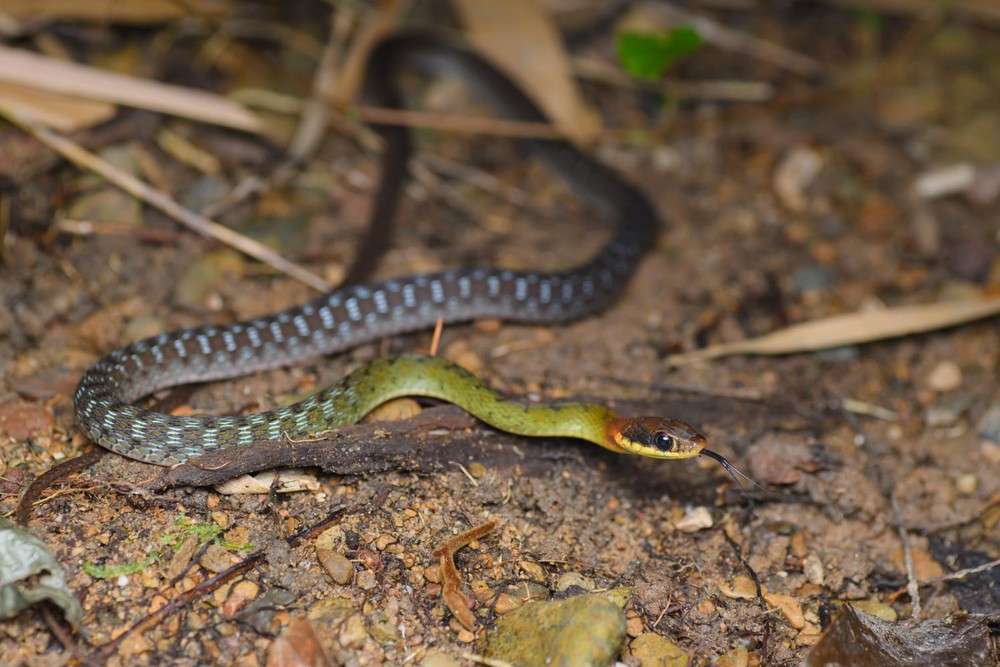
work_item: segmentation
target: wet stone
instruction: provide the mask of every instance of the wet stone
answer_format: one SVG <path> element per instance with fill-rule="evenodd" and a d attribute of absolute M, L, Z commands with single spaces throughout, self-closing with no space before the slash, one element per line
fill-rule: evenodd
<path fill-rule="evenodd" d="M 531 603 L 499 619 L 495 630 L 489 635 L 486 656 L 526 667 L 538 666 L 555 667 L 576 667 L 609 665 L 613 663 L 626 631 L 625 616 L 621 609 L 602 595 L 592 594 L 573 597 L 558 601 Z"/>

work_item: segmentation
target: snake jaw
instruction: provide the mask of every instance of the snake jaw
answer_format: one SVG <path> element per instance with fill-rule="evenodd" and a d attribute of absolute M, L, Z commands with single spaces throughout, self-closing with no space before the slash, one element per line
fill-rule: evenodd
<path fill-rule="evenodd" d="M 611 437 L 618 449 L 630 453 L 660 459 L 684 459 L 697 457 L 707 446 L 707 440 L 691 426 L 682 421 L 657 417 L 637 417 L 617 420 L 609 429 Z"/>

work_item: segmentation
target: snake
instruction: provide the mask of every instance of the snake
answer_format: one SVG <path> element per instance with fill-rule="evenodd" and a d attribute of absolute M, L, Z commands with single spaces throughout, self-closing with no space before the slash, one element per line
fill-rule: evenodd
<path fill-rule="evenodd" d="M 433 327 L 439 320 L 448 323 L 487 318 L 518 322 L 557 323 L 579 319 L 604 309 L 622 292 L 641 257 L 655 244 L 661 222 L 648 198 L 607 167 L 562 139 L 525 139 L 520 142 L 583 199 L 617 224 L 613 236 L 590 260 L 559 272 L 516 271 L 497 267 L 465 267 L 369 282 L 350 282 L 302 304 L 269 315 L 243 321 L 178 330 L 131 343 L 106 355 L 85 371 L 73 396 L 77 424 L 90 439 L 118 454 L 147 463 L 170 466 L 219 449 L 280 438 L 301 438 L 356 421 L 378 404 L 402 395 L 425 396 L 454 403 L 495 428 L 527 436 L 558 436 L 578 438 L 615 451 L 663 459 L 680 459 L 703 455 L 721 458 L 705 449 L 705 438 L 685 422 L 661 417 L 624 418 L 595 403 L 524 404 L 502 398 L 477 377 L 443 358 L 408 355 L 376 360 L 346 376 L 341 382 L 296 404 L 274 410 L 238 416 L 178 416 L 151 411 L 135 404 L 142 397 L 171 386 L 227 379 L 298 363 L 383 338 Z M 466 48 L 434 35 L 411 33 L 385 37 L 369 54 L 365 93 L 380 106 L 402 107 L 396 73 L 405 68 L 444 70 L 460 77 L 502 116 L 519 121 L 548 122 L 548 118 L 528 96 L 495 67 Z M 397 208 L 411 148 L 406 128 L 385 125 L 376 127 L 385 140 L 381 177 L 370 224 L 371 230 L 387 230 Z M 369 232 L 368 252 L 389 235 Z"/>

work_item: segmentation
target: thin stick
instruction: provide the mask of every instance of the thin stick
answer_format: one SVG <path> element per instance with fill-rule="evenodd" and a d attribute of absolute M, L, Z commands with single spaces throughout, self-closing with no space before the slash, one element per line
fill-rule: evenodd
<path fill-rule="evenodd" d="M 908 583 L 906 589 L 912 604 L 912 616 L 913 620 L 919 620 L 922 611 L 918 583 L 916 578 L 913 557 L 906 529 L 902 525 L 901 514 L 895 491 L 890 494 L 891 505 L 897 521 L 897 528 L 902 545 Z"/>
<path fill-rule="evenodd" d="M 954 572 L 925 579 L 919 581 L 919 585 L 926 585 L 934 583 L 950 581 L 963 579 L 968 576 L 1000 566 L 1000 558 L 974 567 L 959 570 Z"/>
<path fill-rule="evenodd" d="M 119 169 L 61 135 L 12 110 L 0 109 L 0 115 L 27 132 L 72 163 L 96 173 L 124 191 L 195 231 L 232 247 L 319 291 L 328 291 L 331 287 L 328 282 L 296 264 L 282 257 L 263 244 L 259 243 L 182 206 L 173 199 L 137 178 Z"/>
<path fill-rule="evenodd" d="M 429 351 L 429 355 L 433 357 L 437 355 L 440 340 L 443 330 L 443 318 L 439 317 L 436 322 L 435 326 Z"/>

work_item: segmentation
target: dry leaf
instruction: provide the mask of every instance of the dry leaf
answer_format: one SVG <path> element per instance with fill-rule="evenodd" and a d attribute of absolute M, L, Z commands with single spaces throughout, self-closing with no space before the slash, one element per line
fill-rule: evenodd
<path fill-rule="evenodd" d="M 810 351 L 881 340 L 946 328 L 1000 314 L 1000 298 L 971 298 L 914 306 L 906 306 L 877 311 L 855 313 L 831 317 L 791 326 L 757 338 L 717 345 L 688 353 L 668 357 L 670 363 L 677 365 L 737 354 L 776 355 Z"/>
<path fill-rule="evenodd" d="M 255 115 L 240 105 L 224 97 L 208 92 L 161 83 L 80 64 L 47 57 L 25 50 L 0 46 L 0 81 L 45 91 L 100 101 L 118 103 L 252 132 L 262 132 L 264 127 Z"/>
<path fill-rule="evenodd" d="M 457 0 L 453 3 L 476 49 L 485 55 L 537 101 L 561 132 L 575 142 L 584 145 L 592 142 L 601 131 L 600 117 L 584 100 L 572 74 L 572 65 L 561 40 L 559 32 L 546 11 L 536 0 L 508 0 L 504 2 L 483 2 L 479 0 Z"/>
<path fill-rule="evenodd" d="M 35 121 L 64 132 L 72 132 L 101 123 L 111 118 L 116 110 L 114 105 L 108 103 L 84 99 L 77 97 L 51 93 L 20 85 L 0 81 L 0 107 L 23 115 Z"/>
<path fill-rule="evenodd" d="M 194 15 L 204 18 L 220 18 L 231 15 L 233 11 L 232 3 L 225 0 L 197 0 L 182 2 L 175 0 L 147 0 L 128 2 L 110 2 L 106 0 L 3 0 L 2 13 L 17 19 L 30 20 L 94 21 L 102 23 L 157 24 Z"/>

